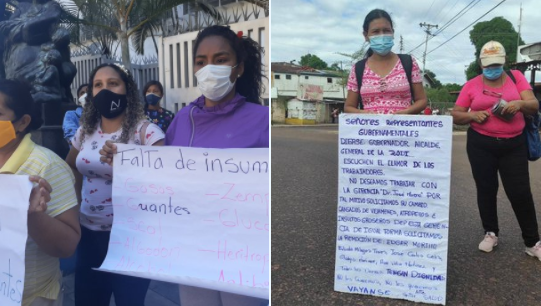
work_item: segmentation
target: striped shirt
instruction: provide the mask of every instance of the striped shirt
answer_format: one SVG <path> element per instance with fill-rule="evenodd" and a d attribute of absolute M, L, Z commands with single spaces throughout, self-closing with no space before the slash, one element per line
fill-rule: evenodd
<path fill-rule="evenodd" d="M 37 175 L 47 180 L 53 189 L 46 213 L 52 217 L 56 217 L 71 208 L 77 206 L 77 201 L 74 186 L 75 179 L 71 170 L 67 164 L 53 152 L 48 149 L 35 144 L 28 133 L 12 155 L 0 170 L 0 173 L 7 173 L 23 175 Z M 26 243 L 25 262 L 25 279 L 22 306 L 29 306 L 35 298 L 42 297 L 53 300 L 57 298 L 61 288 L 62 276 L 60 271 L 58 258 L 49 256 L 40 249 L 29 235 Z"/>

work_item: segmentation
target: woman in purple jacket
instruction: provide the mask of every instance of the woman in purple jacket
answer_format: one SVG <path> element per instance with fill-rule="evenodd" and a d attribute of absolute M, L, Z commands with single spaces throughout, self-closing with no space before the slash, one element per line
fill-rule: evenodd
<path fill-rule="evenodd" d="M 260 94 L 263 76 L 262 71 L 260 47 L 252 39 L 242 36 L 242 32 L 236 34 L 227 27 L 221 26 L 212 26 L 199 33 L 194 46 L 194 70 L 202 96 L 188 106 L 181 109 L 176 116 L 166 134 L 166 145 L 214 148 L 260 148 L 269 146 L 269 108 L 260 105 Z"/>
<path fill-rule="evenodd" d="M 241 32 L 235 33 L 225 26 L 211 26 L 199 33 L 194 46 L 194 70 L 202 96 L 178 112 L 166 133 L 165 145 L 210 148 L 269 148 L 269 109 L 260 104 L 260 94 L 264 77 L 262 71 L 261 49 L 258 44 L 248 37 L 243 37 Z M 252 306 L 267 305 L 266 301 L 256 298 L 184 285 L 179 286 L 181 305 L 186 306 Z M 108 142 L 101 152 L 103 161 L 111 163 L 113 155 L 116 151 L 116 146 Z"/>

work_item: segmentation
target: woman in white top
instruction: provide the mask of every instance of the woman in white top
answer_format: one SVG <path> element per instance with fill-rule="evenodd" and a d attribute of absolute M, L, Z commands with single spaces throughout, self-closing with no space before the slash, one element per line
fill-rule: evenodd
<path fill-rule="evenodd" d="M 89 103 L 85 104 L 81 124 L 72 140 L 73 145 L 66 159 L 76 175 L 76 188 L 81 206 L 80 222 L 82 234 L 77 255 L 77 263 L 75 279 L 75 302 L 77 306 L 108 306 L 113 293 L 117 306 L 143 306 L 150 280 L 96 271 L 92 269 L 100 266 L 106 256 L 113 219 L 112 194 L 112 167 L 100 161 L 99 151 L 107 140 L 115 142 L 142 145 L 163 145 L 164 134 L 159 127 L 147 121 L 143 109 L 135 83 L 126 69 L 121 66 L 113 64 L 101 64 L 90 74 L 88 97 Z"/>

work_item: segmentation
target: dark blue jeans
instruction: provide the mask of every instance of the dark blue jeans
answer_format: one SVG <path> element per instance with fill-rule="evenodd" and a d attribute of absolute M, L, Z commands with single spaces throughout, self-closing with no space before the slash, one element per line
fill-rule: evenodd
<path fill-rule="evenodd" d="M 109 306 L 111 297 L 114 293 L 115 302 L 117 306 L 144 306 L 145 297 L 149 286 L 150 280 L 146 279 L 121 275 L 112 273 L 96 271 L 91 269 L 100 267 L 106 256 L 109 243 L 110 232 L 106 231 L 93 231 L 81 226 L 81 239 L 78 246 L 75 279 L 75 306 Z"/>
<path fill-rule="evenodd" d="M 523 134 L 516 137 L 507 139 L 496 138 L 483 135 L 470 128 L 467 134 L 467 152 L 477 189 L 477 201 L 482 222 L 485 232 L 494 232 L 497 236 L 499 232 L 497 209 L 497 194 L 499 187 L 498 176 L 499 172 L 504 189 L 520 226 L 524 243 L 528 247 L 533 247 L 539 240 L 538 227 L 533 199 L 530 187 L 529 170 L 528 166 L 526 140 Z"/>

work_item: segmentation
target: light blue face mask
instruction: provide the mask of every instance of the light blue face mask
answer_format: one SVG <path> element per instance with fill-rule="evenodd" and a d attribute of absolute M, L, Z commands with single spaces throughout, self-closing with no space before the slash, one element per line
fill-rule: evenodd
<path fill-rule="evenodd" d="M 376 53 L 383 56 L 387 55 L 391 50 L 394 45 L 394 37 L 391 35 L 376 35 L 378 36 L 373 36 L 369 37 L 370 44 L 370 48 Z"/>
<path fill-rule="evenodd" d="M 491 80 L 495 80 L 499 78 L 502 74 L 503 72 L 503 66 L 498 66 L 496 67 L 491 67 L 483 68 L 483 74 L 487 79 Z"/>

